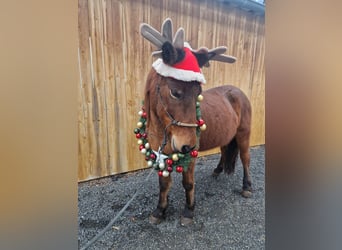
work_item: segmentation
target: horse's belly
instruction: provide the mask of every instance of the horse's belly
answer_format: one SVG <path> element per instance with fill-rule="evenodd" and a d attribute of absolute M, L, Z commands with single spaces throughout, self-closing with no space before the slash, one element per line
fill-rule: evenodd
<path fill-rule="evenodd" d="M 235 135 L 237 130 L 238 124 L 238 116 L 229 102 L 222 93 L 218 92 L 213 92 L 209 93 L 203 92 L 204 99 L 201 104 L 201 109 L 202 117 L 205 122 L 207 126 L 206 130 L 201 132 L 200 141 L 200 146 L 199 150 L 201 151 L 223 146 L 228 144 Z"/>

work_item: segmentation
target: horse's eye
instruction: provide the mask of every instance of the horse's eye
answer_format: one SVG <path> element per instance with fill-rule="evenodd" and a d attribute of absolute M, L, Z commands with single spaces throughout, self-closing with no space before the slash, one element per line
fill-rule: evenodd
<path fill-rule="evenodd" d="M 181 98 L 183 93 L 182 92 L 181 90 L 173 89 L 171 89 L 170 92 L 170 96 L 174 99 L 179 99 Z"/>

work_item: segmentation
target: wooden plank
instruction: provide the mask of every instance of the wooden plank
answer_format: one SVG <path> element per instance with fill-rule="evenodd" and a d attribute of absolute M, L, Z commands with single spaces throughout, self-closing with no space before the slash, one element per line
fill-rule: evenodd
<path fill-rule="evenodd" d="M 104 125 L 105 127 L 104 100 L 104 89 L 102 61 L 102 31 L 101 26 L 102 22 L 100 13 L 99 9 L 100 9 L 99 5 L 100 1 L 94 1 L 94 36 L 92 40 L 92 51 L 94 79 L 94 101 L 96 114 L 95 123 L 96 133 L 97 155 L 96 173 L 102 176 L 106 175 L 105 170 L 106 170 L 105 161 L 106 149 L 105 145 L 106 137 L 105 130 Z"/>
<path fill-rule="evenodd" d="M 82 178 L 87 175 L 86 174 L 86 168 L 84 167 L 86 163 L 85 156 L 84 152 L 87 152 L 89 150 L 86 146 L 86 121 L 87 117 L 85 112 L 85 99 L 83 91 L 83 82 L 81 68 L 80 55 L 80 51 L 78 48 L 78 58 L 79 74 L 79 78 L 80 84 L 78 90 L 78 139 L 79 137 L 78 146 L 78 161 L 81 167 L 78 167 L 78 176 Z"/>
<path fill-rule="evenodd" d="M 112 1 L 106 1 L 104 9 L 105 14 L 103 14 L 106 18 L 105 22 L 106 24 L 106 28 L 104 32 L 104 41 L 105 45 L 104 49 L 105 59 L 105 67 L 107 87 L 107 122 L 108 150 L 107 167 L 107 171 L 111 174 L 118 173 L 116 168 L 119 164 L 119 158 L 116 156 L 119 154 L 117 133 L 116 128 L 117 121 L 114 108 L 115 104 L 116 96 L 115 80 L 114 71 L 114 57 L 115 53 L 114 46 L 114 40 L 115 38 L 113 30 L 113 25 L 114 20 L 113 11 L 113 6 Z"/>
<path fill-rule="evenodd" d="M 124 108 L 121 97 L 122 95 L 122 86 L 125 82 L 124 59 L 124 49 L 123 44 L 125 43 L 124 38 L 124 32 L 122 31 L 123 21 L 123 3 L 119 1 L 113 1 L 112 4 L 113 18 L 112 20 L 113 24 L 113 45 L 114 55 L 113 59 L 114 83 L 115 83 L 114 90 L 114 110 L 115 118 L 116 122 L 114 132 L 117 138 L 116 142 L 117 150 L 115 151 L 117 159 L 116 172 L 124 172 L 124 169 L 122 167 L 122 160 L 124 152 L 122 150 L 121 143 L 123 140 L 121 137 L 121 131 L 122 121 L 120 121 L 126 117 L 122 117 L 121 110 Z"/>
<path fill-rule="evenodd" d="M 101 65 L 103 72 L 103 85 L 104 97 L 103 95 L 104 101 L 104 108 L 105 122 L 104 120 L 105 128 L 104 126 L 105 132 L 105 143 L 104 147 L 106 148 L 104 159 L 105 169 L 106 175 L 111 174 L 110 149 L 110 144 L 109 140 L 110 140 L 109 130 L 110 124 L 109 125 L 111 115 L 110 112 L 110 107 L 109 102 L 110 96 L 109 89 L 108 68 L 107 49 L 106 45 L 107 39 L 107 23 L 106 18 L 107 20 L 106 13 L 106 1 L 102 0 L 100 1 L 99 12 L 101 13 L 102 29 L 101 53 L 102 60 Z"/>
<path fill-rule="evenodd" d="M 257 37 L 256 49 L 257 48 L 254 61 L 255 61 L 255 69 L 253 73 L 254 75 L 252 86 L 252 93 L 250 98 L 253 108 L 253 121 L 252 126 L 251 145 L 258 145 L 265 143 L 265 88 L 265 66 L 264 62 L 265 52 L 265 37 L 264 22 L 264 18 L 260 17 L 259 18 L 256 29 Z"/>
<path fill-rule="evenodd" d="M 82 81 L 82 89 L 85 102 L 83 105 L 85 112 L 85 119 L 86 121 L 83 125 L 85 129 L 85 134 L 79 134 L 80 143 L 84 146 L 80 148 L 84 151 L 82 151 L 79 156 L 79 168 L 83 168 L 84 170 L 82 174 L 78 179 L 82 180 L 90 178 L 97 175 L 92 174 L 94 173 L 93 169 L 96 164 L 94 152 L 96 152 L 95 136 L 94 131 L 93 114 L 93 99 L 91 69 L 90 57 L 89 38 L 90 35 L 89 30 L 89 1 L 80 1 L 79 10 L 79 28 L 80 58 Z"/>

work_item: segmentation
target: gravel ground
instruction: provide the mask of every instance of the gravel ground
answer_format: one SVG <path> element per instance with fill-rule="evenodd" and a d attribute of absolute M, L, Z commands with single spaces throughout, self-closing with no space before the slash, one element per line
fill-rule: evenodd
<path fill-rule="evenodd" d="M 173 185 L 169 194 L 169 207 L 167 211 L 167 218 L 158 225 L 149 224 L 149 215 L 157 205 L 158 199 L 158 178 L 156 172 L 152 174 L 146 182 L 146 178 L 152 169 L 141 170 L 136 172 L 108 177 L 79 184 L 78 197 L 78 219 L 79 229 L 78 234 L 79 246 L 82 247 L 107 225 L 125 205 L 139 188 L 138 195 L 123 214 L 105 234 L 88 249 L 239 249 L 265 249 L 265 192 L 264 175 L 265 171 L 264 146 L 251 147 L 251 172 L 253 192 L 252 197 L 247 199 L 238 194 L 242 186 L 242 166 L 239 159 L 234 174 L 229 176 L 222 173 L 217 179 L 211 178 L 211 173 L 218 163 L 220 155 L 214 155 L 198 158 L 195 173 L 195 196 L 196 202 L 194 223 L 187 227 L 180 226 L 180 215 L 185 203 L 185 196 L 181 181 L 181 175 L 173 172 Z"/>

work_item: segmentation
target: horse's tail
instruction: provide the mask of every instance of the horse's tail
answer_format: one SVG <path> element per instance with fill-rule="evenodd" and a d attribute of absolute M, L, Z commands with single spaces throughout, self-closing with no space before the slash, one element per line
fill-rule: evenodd
<path fill-rule="evenodd" d="M 230 174 L 234 173 L 236 161 L 238 154 L 239 150 L 237 142 L 235 137 L 234 137 L 229 144 L 224 147 L 222 152 L 225 156 L 225 161 L 223 164 L 224 169 L 225 173 Z"/>

